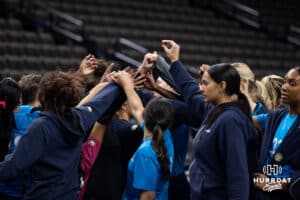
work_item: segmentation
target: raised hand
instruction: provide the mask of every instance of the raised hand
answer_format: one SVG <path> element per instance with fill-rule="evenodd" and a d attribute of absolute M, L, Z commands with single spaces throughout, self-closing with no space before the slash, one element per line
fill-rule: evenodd
<path fill-rule="evenodd" d="M 134 69 L 129 66 L 128 66 L 122 70 L 130 74 L 133 78 L 134 79 L 136 75 L 136 73 L 135 69 Z"/>
<path fill-rule="evenodd" d="M 162 46 L 166 55 L 172 63 L 178 60 L 179 60 L 180 47 L 177 43 L 172 40 L 162 40 Z"/>
<path fill-rule="evenodd" d="M 144 74 L 152 68 L 158 57 L 158 55 L 156 51 L 152 52 L 154 53 L 149 53 L 145 54 L 142 65 L 138 68 L 138 72 L 141 74 Z"/>
<path fill-rule="evenodd" d="M 123 88 L 128 87 L 132 88 L 134 87 L 134 83 L 132 78 L 130 74 L 124 71 L 120 71 L 116 72 L 112 72 L 110 75 L 113 81 L 114 81 L 118 84 Z"/>
<path fill-rule="evenodd" d="M 136 75 L 135 73 L 133 77 L 134 87 L 137 88 L 144 88 L 144 84 L 146 81 L 145 74 L 136 73 Z"/>
<path fill-rule="evenodd" d="M 97 67 L 97 59 L 93 56 L 95 55 L 90 54 L 88 55 L 82 60 L 78 71 L 84 75 L 88 74 L 94 71 Z"/>
<path fill-rule="evenodd" d="M 155 81 L 153 75 L 152 71 L 150 71 L 145 74 L 146 82 L 144 84 L 145 88 L 151 90 L 155 91 L 156 90 L 158 86 Z"/>
<path fill-rule="evenodd" d="M 155 61 L 157 60 L 158 56 L 157 52 L 155 51 L 152 53 L 147 53 L 144 57 L 143 63 L 143 67 L 148 68 L 152 68 Z"/>
<path fill-rule="evenodd" d="M 102 76 L 100 82 L 101 83 L 111 81 L 111 78 L 110 73 L 112 72 L 112 68 L 113 68 L 115 64 L 113 63 L 111 63 L 106 69 L 106 70 Z"/>
<path fill-rule="evenodd" d="M 210 66 L 206 64 L 202 64 L 199 68 L 199 73 L 201 76 L 205 73 L 204 72 L 208 70 Z"/>

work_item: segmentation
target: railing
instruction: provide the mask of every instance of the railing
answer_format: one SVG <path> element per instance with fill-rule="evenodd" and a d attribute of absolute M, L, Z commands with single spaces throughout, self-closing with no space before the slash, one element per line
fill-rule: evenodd
<path fill-rule="evenodd" d="M 272 32 L 273 31 L 268 31 L 268 28 L 269 24 L 263 24 L 262 21 L 262 17 L 260 12 L 248 6 L 238 2 L 235 0 L 211 0 L 210 5 L 213 9 L 226 15 L 232 17 L 241 22 L 253 28 L 258 29 L 265 31 L 267 30 L 268 34 L 269 34 L 274 38 L 276 38 L 281 40 L 285 38 L 287 41 L 299 47 L 300 45 L 300 27 L 293 25 L 289 25 L 291 26 L 284 27 L 284 33 L 279 33 L 282 35 L 276 36 L 276 33 Z"/>
<path fill-rule="evenodd" d="M 133 50 L 138 54 L 142 56 L 148 52 L 149 52 L 149 50 L 138 44 L 134 42 L 124 38 L 119 38 L 116 42 L 114 46 L 112 56 L 116 59 L 124 63 L 133 67 L 138 67 L 141 63 L 142 62 L 138 61 L 127 54 L 126 51 L 131 50 Z"/>
<path fill-rule="evenodd" d="M 44 3 L 37 1 L 23 0 L 20 4 L 21 20 L 24 20 L 23 17 L 27 19 L 27 20 L 31 20 L 31 23 L 36 24 L 47 30 L 60 38 L 66 39 L 79 44 L 86 47 L 89 52 L 95 54 L 93 55 L 100 56 L 96 54 L 102 54 L 102 52 L 98 47 L 97 43 L 93 40 L 89 39 L 85 34 L 84 23 L 83 21 L 65 13 L 55 9 L 51 7 Z M 37 11 L 41 11 L 46 14 L 47 18 L 45 19 L 35 17 Z"/>
<path fill-rule="evenodd" d="M 249 26 L 257 29 L 260 28 L 260 13 L 256 10 L 250 7 L 240 3 L 234 0 L 225 0 L 221 1 L 217 0 L 212 2 L 212 7 L 217 10 L 231 17 L 233 17 L 239 21 Z"/>
<path fill-rule="evenodd" d="M 300 27 L 294 26 L 295 25 L 290 25 L 288 34 L 287 39 L 289 42 L 295 45 L 300 46 Z"/>
<path fill-rule="evenodd" d="M 41 24 L 44 28 L 48 29 L 64 37 L 79 43 L 82 43 L 84 40 L 84 23 L 80 20 L 73 17 L 67 14 L 50 7 L 46 4 L 42 3 L 38 1 L 29 1 L 29 3 L 24 4 L 31 7 L 26 9 L 32 9 L 31 13 L 32 12 L 43 11 L 41 12 L 47 13 L 47 18 L 45 19 L 37 18 L 35 19 L 37 23 Z M 73 30 L 69 30 L 65 27 L 62 26 L 63 23 L 73 26 L 74 26 Z M 79 30 L 78 33 L 75 33 L 74 29 Z"/>

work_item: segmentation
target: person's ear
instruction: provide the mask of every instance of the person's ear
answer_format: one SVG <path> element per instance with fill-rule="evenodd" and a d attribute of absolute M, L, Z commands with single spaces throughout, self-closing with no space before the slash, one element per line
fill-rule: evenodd
<path fill-rule="evenodd" d="M 221 83 L 219 84 L 221 92 L 224 93 L 227 86 L 227 83 L 225 81 L 221 81 Z"/>

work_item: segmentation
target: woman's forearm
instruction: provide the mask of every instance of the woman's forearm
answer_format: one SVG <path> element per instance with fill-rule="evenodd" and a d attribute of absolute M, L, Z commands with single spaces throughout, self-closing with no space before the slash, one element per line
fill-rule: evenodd
<path fill-rule="evenodd" d="M 126 86 L 123 88 L 125 93 L 126 94 L 129 106 L 131 109 L 132 114 L 139 123 L 143 122 L 142 115 L 144 108 L 141 100 L 137 94 L 133 87 L 129 86 Z"/>
<path fill-rule="evenodd" d="M 100 91 L 109 83 L 107 82 L 103 83 L 101 83 L 97 84 L 94 88 L 92 88 L 87 96 L 81 100 L 77 106 L 80 106 L 88 102 L 89 101 Z"/>

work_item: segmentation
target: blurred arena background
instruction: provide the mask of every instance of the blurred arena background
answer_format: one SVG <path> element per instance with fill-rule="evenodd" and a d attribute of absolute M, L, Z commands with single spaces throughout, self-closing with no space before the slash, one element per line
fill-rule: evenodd
<path fill-rule="evenodd" d="M 282 75 L 290 68 L 300 63 L 300 1 L 294 0 L 150 0 L 40 0 L 36 1 L 24 0 L 0 0 L 0 69 L 1 76 L 9 75 L 17 78 L 24 74 L 33 72 L 42 74 L 49 70 L 53 70 L 59 68 L 64 70 L 70 68 L 77 69 L 84 56 L 91 53 L 98 57 L 116 62 L 122 66 L 130 65 L 137 66 L 142 59 L 145 52 L 157 50 L 161 52 L 161 39 L 172 39 L 181 45 L 181 57 L 191 74 L 197 74 L 198 68 L 202 63 L 211 64 L 225 62 L 245 62 L 250 66 L 258 77 L 268 74 L 277 74 Z"/>

